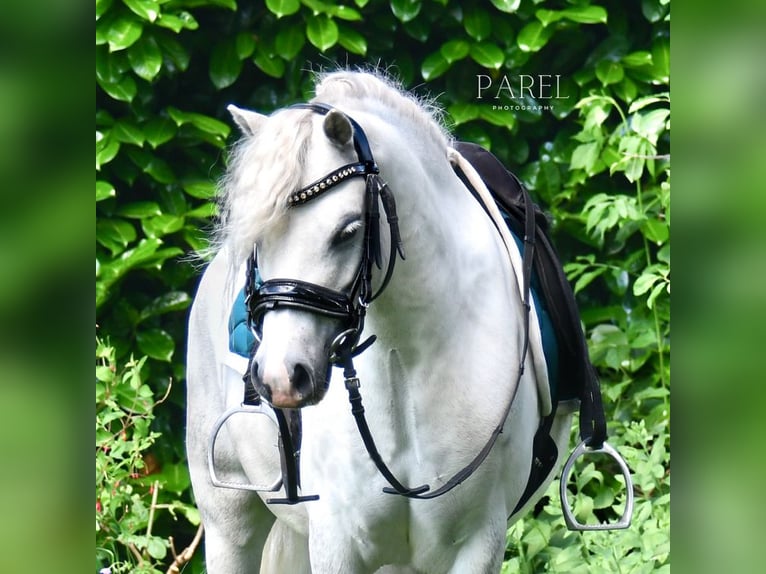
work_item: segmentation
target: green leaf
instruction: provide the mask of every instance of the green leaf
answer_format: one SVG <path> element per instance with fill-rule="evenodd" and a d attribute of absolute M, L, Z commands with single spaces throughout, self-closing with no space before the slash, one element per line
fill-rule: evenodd
<path fill-rule="evenodd" d="M 651 272 L 645 272 L 637 278 L 633 287 L 633 293 L 635 296 L 639 296 L 649 291 L 656 282 L 662 279 L 660 276 Z"/>
<path fill-rule="evenodd" d="M 111 7 L 113 0 L 96 0 L 96 20 L 98 21 L 104 14 L 108 12 Z"/>
<path fill-rule="evenodd" d="M 348 27 L 343 25 L 339 25 L 339 42 L 341 46 L 350 52 L 364 56 L 367 52 L 367 40 L 360 34 Z"/>
<path fill-rule="evenodd" d="M 169 34 L 164 33 L 157 35 L 156 39 L 162 50 L 167 61 L 166 66 L 173 70 L 174 68 L 180 71 L 184 71 L 188 68 L 190 60 L 190 56 L 187 50 L 176 38 Z"/>
<path fill-rule="evenodd" d="M 565 9 L 562 12 L 563 17 L 574 22 L 586 24 L 607 23 L 607 12 L 603 7 L 594 5 L 583 5 Z"/>
<path fill-rule="evenodd" d="M 96 222 L 96 241 L 112 251 L 113 256 L 120 253 L 132 242 L 136 239 L 137 233 L 134 227 L 127 221 L 120 219 L 102 219 Z"/>
<path fill-rule="evenodd" d="M 143 132 L 146 139 L 153 148 L 157 148 L 158 146 L 171 140 L 177 132 L 176 125 L 170 119 L 159 116 L 153 116 L 143 127 Z"/>
<path fill-rule="evenodd" d="M 235 45 L 237 56 L 242 60 L 250 57 L 254 52 L 256 44 L 255 38 L 253 34 L 248 32 L 241 32 L 236 36 Z"/>
<path fill-rule="evenodd" d="M 300 0 L 266 0 L 266 5 L 269 10 L 279 18 L 294 14 L 300 9 Z"/>
<path fill-rule="evenodd" d="M 641 226 L 643 233 L 649 240 L 657 244 L 663 244 L 669 239 L 669 227 L 664 221 L 657 219 L 647 219 Z"/>
<path fill-rule="evenodd" d="M 448 112 L 451 117 L 453 122 L 456 126 L 475 119 L 479 117 L 479 106 L 475 104 L 464 102 L 458 102 L 448 108 Z"/>
<path fill-rule="evenodd" d="M 152 23 L 156 20 L 160 13 L 159 3 L 155 0 L 122 0 L 125 5 L 138 16 Z"/>
<path fill-rule="evenodd" d="M 144 142 L 144 135 L 142 130 L 137 126 L 128 120 L 123 119 L 115 123 L 112 130 L 112 136 L 122 143 L 132 144 L 138 146 L 142 146 Z"/>
<path fill-rule="evenodd" d="M 168 107 L 167 110 L 169 115 L 176 123 L 179 127 L 185 124 L 191 124 L 203 131 L 210 134 L 224 138 L 228 137 L 231 128 L 226 124 L 220 121 L 205 115 L 192 112 L 185 112 L 173 107 Z"/>
<path fill-rule="evenodd" d="M 159 72 L 161 68 L 163 59 L 161 50 L 153 36 L 146 36 L 129 48 L 127 52 L 128 59 L 132 68 L 137 75 L 143 79 L 149 81 L 153 80 Z"/>
<path fill-rule="evenodd" d="M 441 53 L 447 61 L 447 62 L 451 64 L 466 57 L 469 53 L 471 49 L 470 44 L 464 40 L 451 40 L 442 45 L 440 49 Z"/>
<path fill-rule="evenodd" d="M 269 54 L 263 51 L 259 51 L 257 55 L 255 56 L 254 61 L 258 68 L 268 75 L 275 78 L 280 78 L 284 75 L 285 67 L 284 61 L 278 56 L 274 54 Z"/>
<path fill-rule="evenodd" d="M 110 162 L 118 153 L 120 148 L 120 144 L 118 140 L 111 135 L 111 131 L 104 134 L 97 132 L 96 153 L 96 169 L 99 170 L 104 165 Z"/>
<path fill-rule="evenodd" d="M 535 52 L 540 50 L 549 40 L 553 32 L 549 28 L 545 28 L 539 21 L 532 21 L 525 25 L 519 33 L 517 40 L 517 44 L 522 51 L 527 52 Z"/>
<path fill-rule="evenodd" d="M 653 68 L 653 73 L 656 79 L 659 83 L 666 84 L 669 82 L 670 63 L 669 58 L 670 45 L 668 40 L 664 38 L 656 40 L 652 48 Z"/>
<path fill-rule="evenodd" d="M 292 60 L 299 54 L 305 43 L 305 37 L 303 29 L 299 24 L 293 24 L 288 26 L 281 26 L 275 38 L 275 50 L 277 54 L 286 60 Z M 343 34 L 341 34 L 341 43 L 343 40 Z"/>
<path fill-rule="evenodd" d="M 625 67 L 633 68 L 652 65 L 653 61 L 651 53 L 647 51 L 637 51 L 626 55 L 620 60 Z"/>
<path fill-rule="evenodd" d="M 116 191 L 114 187 L 111 183 L 104 181 L 100 181 L 96 180 L 96 202 L 98 202 L 108 198 L 116 196 Z"/>
<path fill-rule="evenodd" d="M 620 63 L 616 61 L 606 60 L 602 60 L 597 64 L 595 72 L 597 77 L 601 82 L 605 86 L 618 83 L 624 79 L 624 70 Z"/>
<path fill-rule="evenodd" d="M 140 312 L 140 319 L 144 320 L 151 317 L 167 313 L 181 311 L 187 308 L 191 302 L 191 298 L 186 292 L 180 291 L 170 291 L 156 298 Z"/>
<path fill-rule="evenodd" d="M 152 358 L 162 361 L 170 362 L 175 349 L 175 345 L 172 337 L 165 330 L 154 328 L 156 329 L 142 330 L 137 333 L 137 341 L 139 349 L 142 353 Z"/>
<path fill-rule="evenodd" d="M 219 43 L 213 47 L 209 64 L 209 77 L 217 89 L 223 89 L 233 84 L 238 78 L 242 68 L 242 61 L 237 53 L 236 39 L 228 39 L 221 43 Z"/>
<path fill-rule="evenodd" d="M 337 43 L 338 39 L 338 28 L 336 23 L 330 18 L 323 14 L 311 17 L 308 21 L 306 31 L 307 36 L 310 42 L 322 52 L 327 50 Z"/>
<path fill-rule="evenodd" d="M 463 19 L 463 24 L 467 34 L 477 41 L 481 41 L 489 37 L 491 30 L 491 20 L 489 14 L 484 10 L 471 6 L 465 8 L 465 13 Z"/>
<path fill-rule="evenodd" d="M 540 22 L 546 27 L 562 19 L 564 15 L 562 11 L 549 10 L 545 9 L 540 9 L 535 12 L 535 15 Z"/>
<path fill-rule="evenodd" d="M 427 81 L 434 79 L 442 75 L 449 69 L 450 65 L 439 50 L 426 57 L 421 66 L 421 76 Z"/>
<path fill-rule="evenodd" d="M 155 23 L 158 25 L 170 29 L 176 33 L 178 33 L 184 29 L 195 30 L 199 27 L 198 23 L 190 13 L 186 11 L 181 11 L 174 14 L 162 13 Z"/>
<path fill-rule="evenodd" d="M 131 102 L 137 93 L 137 86 L 134 78 L 130 75 L 124 75 L 120 81 L 116 82 L 107 82 L 97 79 L 98 83 L 107 94 L 114 99 L 127 102 Z"/>
<path fill-rule="evenodd" d="M 108 42 L 110 52 L 114 52 L 126 49 L 135 43 L 141 37 L 143 30 L 143 25 L 138 21 L 133 18 L 124 17 L 120 17 L 112 23 L 106 33 L 106 38 Z"/>
<path fill-rule="evenodd" d="M 422 4 L 421 0 L 391 0 L 390 5 L 392 11 L 395 17 L 404 23 L 411 21 L 419 14 Z"/>
<path fill-rule="evenodd" d="M 493 109 L 494 106 L 484 105 L 480 107 L 480 117 L 490 123 L 497 126 L 504 127 L 510 130 L 512 129 L 516 121 L 516 117 L 513 112 L 513 111 L 500 109 L 499 107 Z"/>
<path fill-rule="evenodd" d="M 206 219 L 214 217 L 218 215 L 218 205 L 214 202 L 207 202 L 189 211 L 185 214 L 187 218 Z"/>
<path fill-rule="evenodd" d="M 163 214 L 152 218 L 142 220 L 142 228 L 146 236 L 151 238 L 164 236 L 175 232 L 181 229 L 185 221 L 185 217 L 167 214 Z"/>
<path fill-rule="evenodd" d="M 599 142 L 589 142 L 578 145 L 574 150 L 571 157 L 571 169 L 584 169 L 588 174 L 592 172 L 599 156 L 600 148 Z"/>
<path fill-rule="evenodd" d="M 488 43 L 481 43 L 470 46 L 470 55 L 473 60 L 485 68 L 499 69 L 502 65 L 505 59 L 503 51 L 496 45 Z"/>
<path fill-rule="evenodd" d="M 358 21 L 362 20 L 362 15 L 356 10 L 347 6 L 339 5 L 334 7 L 332 11 L 332 15 L 343 20 L 350 21 Z"/>
<path fill-rule="evenodd" d="M 145 173 L 151 176 L 155 181 L 165 184 L 173 183 L 175 180 L 175 175 L 169 164 L 164 160 L 156 155 L 137 148 L 127 148 L 127 156 Z"/>
<path fill-rule="evenodd" d="M 520 0 L 491 0 L 492 4 L 499 10 L 504 11 L 502 12 L 512 13 L 517 11 L 520 4 Z"/>
<path fill-rule="evenodd" d="M 206 180 L 194 180 L 192 181 L 187 181 L 182 184 L 184 191 L 188 194 L 196 198 L 203 199 L 210 199 L 214 197 L 216 193 L 216 186 L 213 182 Z"/>
<path fill-rule="evenodd" d="M 129 218 L 142 219 L 159 215 L 162 213 L 161 209 L 158 203 L 153 201 L 133 201 L 122 207 L 117 211 L 119 215 Z"/>

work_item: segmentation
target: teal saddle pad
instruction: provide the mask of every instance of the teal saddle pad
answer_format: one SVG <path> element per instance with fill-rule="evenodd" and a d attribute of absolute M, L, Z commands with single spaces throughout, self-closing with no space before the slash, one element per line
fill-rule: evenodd
<path fill-rule="evenodd" d="M 541 331 L 545 360 L 547 366 L 552 397 L 556 397 L 559 376 L 558 367 L 558 343 L 553 326 L 544 298 L 539 295 L 540 286 L 537 273 L 533 272 L 531 283 L 531 292 L 537 312 Z M 247 325 L 247 309 L 245 303 L 245 293 L 243 288 L 235 299 L 229 319 L 229 347 L 230 351 L 246 358 L 250 357 L 256 340 Z M 521 253 L 523 248 L 521 239 L 511 231 L 512 235 Z M 256 274 L 256 284 L 260 283 L 259 278 Z"/>

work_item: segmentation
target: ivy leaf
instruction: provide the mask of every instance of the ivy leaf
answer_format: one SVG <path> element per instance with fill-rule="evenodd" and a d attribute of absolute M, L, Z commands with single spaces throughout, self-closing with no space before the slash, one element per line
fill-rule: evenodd
<path fill-rule="evenodd" d="M 391 9 L 395 17 L 404 23 L 411 21 L 417 16 L 420 11 L 422 4 L 421 0 L 391 0 Z"/>
<path fill-rule="evenodd" d="M 481 43 L 470 46 L 470 55 L 474 61 L 486 68 L 499 69 L 502 65 L 505 59 L 503 51 L 500 48 L 493 44 L 487 43 Z"/>
<path fill-rule="evenodd" d="M 330 18 L 323 14 L 321 14 L 310 18 L 307 24 L 306 33 L 309 40 L 313 45 L 323 52 L 327 50 L 337 43 L 338 39 L 338 28 L 336 23 Z"/>
<path fill-rule="evenodd" d="M 364 56 L 367 52 L 367 40 L 360 34 L 346 26 L 339 25 L 339 42 L 341 46 L 350 52 Z"/>
<path fill-rule="evenodd" d="M 440 49 L 441 53 L 447 61 L 447 62 L 451 64 L 466 57 L 469 53 L 471 49 L 470 44 L 464 40 L 451 40 L 442 45 Z"/>
<path fill-rule="evenodd" d="M 504 11 L 502 12 L 512 13 L 517 11 L 519 7 L 521 0 L 491 0 L 492 4 L 499 10 Z"/>
<path fill-rule="evenodd" d="M 165 330 L 154 328 L 156 329 L 142 330 L 137 333 L 137 341 L 140 351 L 144 354 L 150 357 L 161 361 L 170 362 L 175 349 L 175 345 L 172 337 Z"/>
<path fill-rule="evenodd" d="M 473 7 L 467 7 L 463 19 L 463 24 L 467 34 L 477 41 L 481 41 L 489 37 L 491 30 L 491 20 L 489 15 L 486 11 Z"/>
<path fill-rule="evenodd" d="M 275 40 L 275 50 L 277 54 L 286 60 L 292 60 L 299 54 L 305 43 L 305 36 L 302 27 L 294 23 L 293 25 L 282 27 L 277 34 Z"/>
<path fill-rule="evenodd" d="M 106 38 L 108 42 L 110 52 L 114 52 L 126 49 L 135 43 L 141 37 L 143 30 L 142 24 L 133 18 L 124 17 L 120 17 L 111 24 L 106 33 Z"/>
<path fill-rule="evenodd" d="M 214 46 L 211 55 L 209 65 L 209 76 L 212 82 L 219 90 L 227 87 L 233 84 L 238 78 L 242 68 L 242 62 L 237 54 L 236 41 L 227 40 Z"/>
<path fill-rule="evenodd" d="M 427 81 L 437 78 L 446 72 L 450 66 L 449 62 L 444 58 L 440 51 L 437 51 L 426 57 L 421 66 L 421 76 Z"/>
<path fill-rule="evenodd" d="M 279 18 L 294 14 L 300 9 L 300 0 L 266 0 L 266 5 L 269 10 Z"/>
<path fill-rule="evenodd" d="M 526 24 L 519 33 L 517 39 L 517 44 L 522 51 L 527 52 L 535 52 L 540 50 L 548 41 L 553 33 L 551 29 L 545 27 L 538 21 L 533 21 Z"/>

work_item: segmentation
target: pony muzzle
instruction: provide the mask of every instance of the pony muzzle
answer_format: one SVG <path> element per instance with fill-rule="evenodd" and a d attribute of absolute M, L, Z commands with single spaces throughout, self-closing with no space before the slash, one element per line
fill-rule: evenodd
<path fill-rule="evenodd" d="M 258 394 L 273 407 L 293 409 L 316 404 L 323 398 L 328 386 L 327 380 L 322 380 L 313 369 L 303 363 L 286 360 L 281 363 L 271 362 L 265 367 L 257 356 L 251 363 L 250 378 Z"/>

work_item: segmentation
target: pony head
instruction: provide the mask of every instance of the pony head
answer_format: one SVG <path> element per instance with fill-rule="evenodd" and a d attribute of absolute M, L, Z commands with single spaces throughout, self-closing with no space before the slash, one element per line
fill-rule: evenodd
<path fill-rule="evenodd" d="M 250 192 L 261 204 L 251 212 L 258 223 L 258 231 L 254 241 L 257 264 L 262 286 L 255 294 L 256 307 L 251 309 L 260 341 L 251 365 L 251 379 L 257 392 L 273 406 L 280 408 L 298 408 L 319 402 L 324 396 L 329 382 L 333 341 L 347 328 L 348 317 L 321 303 L 321 299 L 341 298 L 349 309 L 359 279 L 365 224 L 365 180 L 360 168 L 355 171 L 348 166 L 358 165 L 352 122 L 343 112 L 333 109 L 322 115 L 303 109 L 288 109 L 269 117 L 230 106 L 230 111 L 249 141 L 246 154 L 259 160 L 255 165 L 239 165 L 240 170 L 255 170 L 255 174 L 239 174 L 252 182 Z M 279 158 L 268 158 L 280 141 L 287 141 L 292 136 L 293 140 L 283 147 Z"/>

